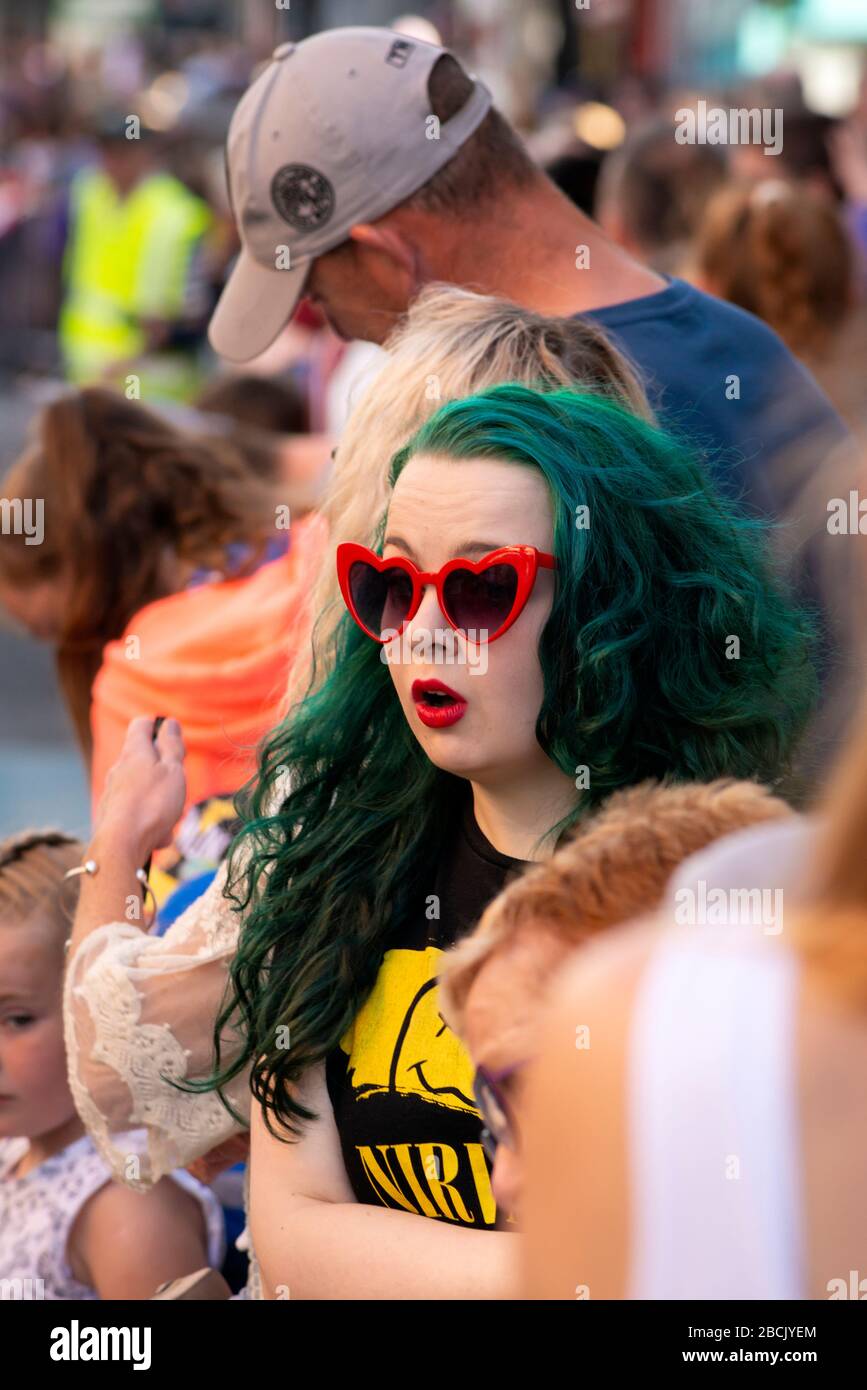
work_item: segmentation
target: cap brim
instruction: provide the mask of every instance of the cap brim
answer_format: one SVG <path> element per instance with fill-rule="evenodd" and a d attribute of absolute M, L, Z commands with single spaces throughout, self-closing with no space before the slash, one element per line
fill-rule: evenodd
<path fill-rule="evenodd" d="M 216 352 L 231 361 L 242 362 L 251 360 L 268 348 L 289 320 L 302 293 L 309 268 L 309 261 L 285 270 L 263 267 L 242 249 L 221 295 L 208 327 L 209 341 Z"/>

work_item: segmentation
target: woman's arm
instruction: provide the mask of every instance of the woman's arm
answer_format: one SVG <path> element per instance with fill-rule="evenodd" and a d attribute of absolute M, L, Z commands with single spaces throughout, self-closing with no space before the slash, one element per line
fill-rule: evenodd
<path fill-rule="evenodd" d="M 250 1229 L 266 1298 L 391 1300 L 396 1299 L 507 1299 L 515 1296 L 517 1237 L 504 1232 L 473 1230 L 425 1217 L 356 1203 L 346 1174 L 324 1074 L 324 1064 L 310 1071 L 299 1088 L 299 1098 L 320 1117 L 306 1125 L 301 1139 L 287 1144 L 267 1133 L 259 1106 L 253 1105 L 251 1137 Z"/>
<path fill-rule="evenodd" d="M 151 720 L 132 721 L 121 757 L 109 775 L 93 841 L 87 853 L 99 865 L 96 875 L 82 875 L 81 897 L 69 949 L 64 990 L 64 1023 L 70 1083 L 76 1107 L 99 1151 L 117 1179 L 141 1190 L 223 1143 L 240 1129 L 214 1093 L 181 1093 L 164 1078 L 205 1077 L 211 1070 L 213 1026 L 222 1002 L 237 939 L 238 919 L 223 895 L 224 869 L 205 893 L 160 937 L 143 932 L 135 871 L 154 849 L 166 843 L 184 804 L 183 747 L 179 727 L 171 720 L 162 727 L 156 746 L 151 743 Z M 240 1076 L 226 1091 L 243 1117 L 250 1106 L 245 1077 Z M 226 1037 L 226 1056 L 230 1055 L 235 1041 Z"/>

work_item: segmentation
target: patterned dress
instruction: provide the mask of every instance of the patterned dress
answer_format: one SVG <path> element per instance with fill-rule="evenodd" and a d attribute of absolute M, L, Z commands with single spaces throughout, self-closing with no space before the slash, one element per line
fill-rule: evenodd
<path fill-rule="evenodd" d="M 72 1228 L 85 1203 L 113 1177 L 90 1138 L 85 1135 L 21 1176 L 11 1176 L 29 1148 L 28 1138 L 0 1138 L 0 1299 L 93 1300 L 100 1297 L 94 1289 L 77 1281 L 68 1263 L 67 1246 Z M 178 1170 L 170 1176 L 200 1201 L 206 1223 L 209 1265 L 220 1268 L 225 1246 L 222 1210 L 213 1193 L 187 1173 Z"/>

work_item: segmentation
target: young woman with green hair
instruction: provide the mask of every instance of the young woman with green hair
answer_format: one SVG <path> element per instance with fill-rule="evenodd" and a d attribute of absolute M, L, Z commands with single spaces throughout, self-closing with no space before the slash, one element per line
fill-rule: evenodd
<path fill-rule="evenodd" d="M 76 1101 L 104 1158 L 120 1181 L 128 1181 L 129 1132 L 138 1116 L 144 1126 L 135 1179 L 148 1187 L 174 1168 L 196 1161 L 203 1177 L 240 1157 L 244 1134 L 214 1093 L 181 1093 L 166 1079 L 209 1076 L 213 1062 L 211 1042 L 242 920 L 224 896 L 225 863 L 212 884 L 161 937 L 148 934 L 129 918 L 128 897 L 136 870 L 169 835 L 181 812 L 174 804 L 186 770 L 165 761 L 180 745 L 168 722 L 153 750 L 150 720 L 132 723 L 123 754 L 113 769 L 90 848 L 102 869 L 84 883 L 66 973 L 70 1073 Z M 327 535 L 310 580 L 309 622 L 318 617 L 309 658 L 299 637 L 286 708 L 317 687 L 330 673 L 336 626 L 345 613 L 337 580 L 336 549 L 345 540 L 372 543 L 387 502 L 389 460 L 441 405 L 505 382 L 521 382 L 542 390 L 566 386 L 613 399 L 641 418 L 653 419 L 645 394 L 630 364 L 591 320 L 545 316 L 497 298 L 442 285 L 425 288 L 389 342 L 385 364 L 355 405 L 334 454 L 334 466 L 312 535 L 324 528 Z M 228 1088 L 237 1109 L 246 1115 L 251 1100 L 245 1078 L 240 1075 Z"/>
<path fill-rule="evenodd" d="M 775 589 L 764 568 L 759 535 L 712 492 L 696 463 L 665 435 L 615 404 L 576 393 L 503 386 L 442 408 L 392 460 L 390 501 L 375 554 L 351 545 L 337 556 L 349 612 L 337 629 L 331 674 L 268 740 L 231 865 L 231 887 L 246 922 L 231 969 L 233 992 L 215 1028 L 220 1085 L 249 1073 L 253 1098 L 250 1220 L 253 1240 L 269 1296 L 454 1298 L 508 1296 L 512 1252 L 496 1223 L 469 1058 L 437 1012 L 436 975 L 440 953 L 467 930 L 513 871 L 552 854 L 560 835 L 616 789 L 648 778 L 702 781 L 725 775 L 777 782 L 814 697 L 807 624 Z M 472 667 L 481 628 L 488 632 L 484 664 Z M 218 1055 L 233 1032 L 232 1058 L 221 1068 Z M 275 812 L 274 793 L 285 777 L 289 788 Z"/>
<path fill-rule="evenodd" d="M 268 1251 L 268 1295 L 282 1282 L 298 1293 L 417 1291 L 426 1278 L 424 1297 L 486 1294 L 500 1232 L 492 1231 L 473 1266 L 456 1198 L 481 1229 L 494 1219 L 465 1055 L 435 1017 L 435 963 L 441 946 L 425 944 L 428 928 L 446 941 L 479 916 L 510 870 L 554 847 L 550 829 L 592 809 L 608 790 L 651 775 L 698 779 L 727 773 L 777 778 L 811 698 L 804 625 L 772 588 L 760 563 L 761 539 L 709 491 L 703 472 L 669 440 L 633 414 L 634 378 L 606 345 L 584 341 L 581 322 L 546 321 L 493 299 L 445 303 L 422 306 L 340 444 L 329 515 L 334 539 L 378 544 L 371 523 L 389 499 L 389 456 L 422 428 L 393 473 L 410 506 L 422 447 L 435 470 L 412 523 L 437 520 L 439 556 L 424 555 L 391 505 L 389 519 L 430 568 L 461 554 L 467 541 L 512 542 L 555 555 L 557 571 L 541 568 L 524 610 L 494 642 L 466 648 L 467 666 L 445 674 L 467 701 L 463 716 L 437 729 L 423 723 L 411 686 L 427 673 L 400 660 L 414 626 L 445 634 L 430 651 L 432 670 L 450 662 L 458 635 L 434 612 L 431 587 L 401 639 L 386 651 L 325 601 L 313 640 L 316 660 L 298 724 L 284 722 L 265 753 L 250 825 L 233 861 L 234 895 L 252 914 L 252 949 L 238 965 L 243 1041 L 227 1025 L 220 1065 L 235 1072 L 221 1090 L 240 1118 L 235 1122 L 214 1091 L 180 1090 L 173 1081 L 209 1075 L 213 1026 L 246 914 L 222 896 L 224 876 L 161 938 L 147 936 L 122 913 L 134 869 L 169 835 L 183 797 L 181 732 L 169 719 L 152 746 L 149 720 L 134 721 L 88 851 L 101 872 L 83 884 L 66 981 L 67 1032 L 73 1093 L 94 1140 L 122 1181 L 129 1181 L 129 1130 L 144 1125 L 135 1181 L 145 1186 L 243 1131 L 250 1102 L 249 1065 L 273 1043 L 296 1075 L 276 1087 L 286 1119 L 286 1090 L 322 1118 L 304 1126 L 302 1142 L 257 1155 L 258 1193 L 266 1208 L 269 1169 L 279 1190 L 319 1193 L 311 1208 L 308 1251 L 282 1280 Z M 439 1120 L 443 1107 L 471 1129 L 461 1138 L 392 1134 L 383 1154 L 376 1110 L 391 1103 L 391 1071 L 377 1051 L 378 968 L 385 954 L 403 972 L 391 1016 L 423 967 L 401 1034 L 412 1050 L 404 1073 L 419 1083 L 408 1104 Z M 378 1225 L 368 1240 L 404 1248 L 402 1210 L 441 1218 L 412 1225 L 408 1265 L 383 1264 L 377 1289 L 358 1277 L 359 1255 L 346 1222 Z M 491 382 L 518 378 L 548 387 L 575 375 L 615 404 L 586 395 L 489 392 Z M 341 1041 L 370 998 L 356 1032 L 374 1051 L 354 1068 L 369 1109 L 357 1105 Z M 326 1202 L 331 1202 L 349 1264 L 317 1268 Z M 276 945 L 271 996 L 247 989 L 270 928 Z M 397 1209 L 383 1233 L 377 1208 L 358 1201 L 347 1172 L 354 1159 L 356 1183 L 382 1207 L 382 1177 Z M 439 411 L 435 435 L 426 434 L 431 372 L 446 399 L 485 393 Z M 345 1162 L 321 1059 L 329 1055 L 333 1093 L 347 1140 Z M 454 1261 L 438 1243 L 427 1262 L 416 1259 L 417 1242 L 456 1240 Z M 346 1128 L 353 1115 L 371 1118 L 373 1144 Z M 278 873 L 271 889 L 243 871 L 255 862 Z M 388 944 L 413 919 L 423 941 Z M 494 517 L 479 509 L 498 497 L 505 511 Z M 336 564 L 316 591 L 336 589 Z"/>

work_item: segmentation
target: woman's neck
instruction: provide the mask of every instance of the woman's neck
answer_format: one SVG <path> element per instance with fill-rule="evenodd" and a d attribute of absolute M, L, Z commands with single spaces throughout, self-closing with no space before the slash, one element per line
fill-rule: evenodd
<path fill-rule="evenodd" d="M 573 779 L 550 762 L 547 767 L 534 774 L 527 774 L 494 784 L 471 782 L 475 818 L 481 832 L 497 851 L 510 857 L 527 861 L 548 859 L 554 853 L 555 844 L 550 840 L 538 848 L 538 842 L 550 829 L 575 808 L 578 797 Z"/>

